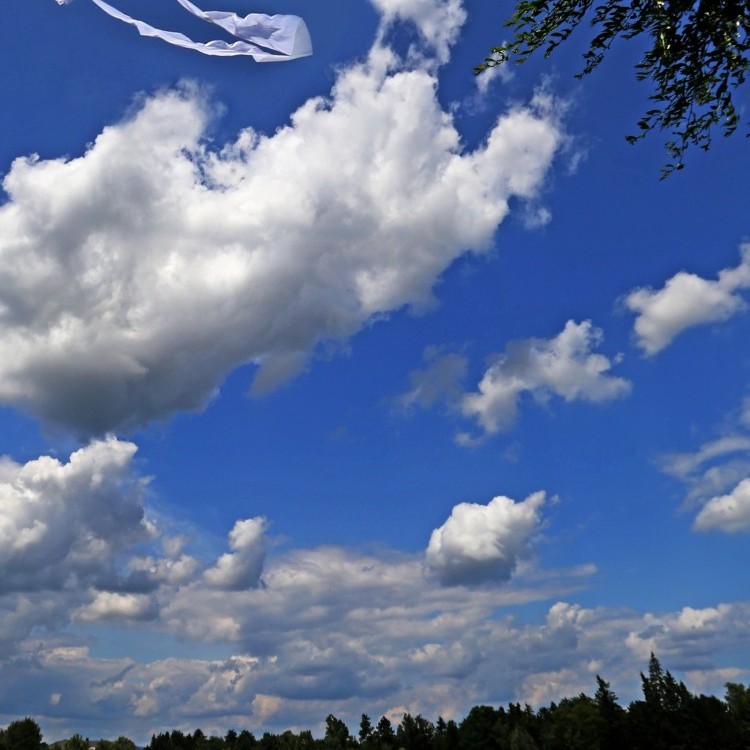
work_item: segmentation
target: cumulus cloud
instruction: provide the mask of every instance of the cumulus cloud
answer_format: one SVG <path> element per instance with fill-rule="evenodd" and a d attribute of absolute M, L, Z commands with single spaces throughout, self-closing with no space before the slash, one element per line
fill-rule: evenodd
<path fill-rule="evenodd" d="M 650 653 L 656 653 L 666 661 L 680 662 L 684 669 L 706 669 L 712 666 L 710 655 L 718 649 L 730 650 L 748 642 L 750 631 L 746 618 L 750 612 L 750 602 L 720 603 L 718 605 L 702 608 L 684 607 L 676 612 L 661 614 L 645 613 L 626 636 L 625 641 L 628 647 L 641 658 L 647 658 Z"/>
<path fill-rule="evenodd" d="M 544 402 L 554 394 L 568 401 L 579 400 L 600 403 L 627 395 L 632 387 L 628 380 L 607 374 L 614 362 L 602 354 L 593 353 L 592 349 L 601 343 L 602 333 L 588 321 L 577 323 L 571 320 L 567 322 L 562 332 L 552 339 L 530 339 L 511 342 L 503 354 L 496 356 L 479 383 L 477 392 L 465 394 L 460 407 L 464 416 L 476 419 L 486 435 L 511 428 L 516 419 L 519 397 L 528 391 L 537 401 Z M 464 435 L 465 441 L 472 439 Z"/>
<path fill-rule="evenodd" d="M 265 535 L 267 524 L 265 518 L 255 518 L 237 522 L 229 534 L 229 546 L 232 551 L 221 556 L 214 566 L 205 571 L 204 578 L 209 585 L 216 588 L 230 590 L 239 590 L 255 587 L 259 584 L 266 552 Z"/>
<path fill-rule="evenodd" d="M 228 538 L 229 551 L 210 563 L 203 562 L 185 551 L 186 538 L 161 535 L 155 524 L 148 520 L 144 500 L 147 480 L 133 466 L 136 445 L 109 438 L 95 441 L 73 453 L 66 463 L 46 455 L 21 465 L 6 458 L 0 462 L 0 653 L 13 649 L 33 632 L 61 630 L 72 621 L 87 623 L 132 623 L 157 619 L 161 608 L 180 588 L 194 586 L 225 592 L 257 586 L 264 565 L 266 520 L 261 518 L 237 521 Z M 231 616 L 224 617 L 224 638 L 231 629 Z"/>
<path fill-rule="evenodd" d="M 96 441 L 73 453 L 67 464 L 47 455 L 20 465 L 5 459 L 0 487 L 0 593 L 16 590 L 31 591 L 45 589 L 59 590 L 74 583 L 78 585 L 112 583 L 117 577 L 116 566 L 118 555 L 136 542 L 148 539 L 153 532 L 145 516 L 143 499 L 146 481 L 131 470 L 136 447 L 131 443 L 107 439 Z"/>
<path fill-rule="evenodd" d="M 516 566 L 519 558 L 528 551 L 530 537 L 540 526 L 540 510 L 545 501 L 545 492 L 536 492 L 520 503 L 500 495 L 485 505 L 462 503 L 454 507 L 448 520 L 431 534 L 426 554 L 426 568 L 445 585 L 471 584 L 492 581 L 508 581 Z"/>
<path fill-rule="evenodd" d="M 148 738 L 155 723 L 193 731 L 197 714 L 204 732 L 222 733 L 239 716 L 250 729 L 280 731 L 290 726 L 318 728 L 328 712 L 356 725 L 364 704 L 374 716 L 407 710 L 430 717 L 460 718 L 472 704 L 517 701 L 547 703 L 583 689 L 592 695 L 595 674 L 602 674 L 625 703 L 641 695 L 637 673 L 645 669 L 651 650 L 691 688 L 721 693 L 726 676 L 747 674 L 735 655 L 750 643 L 750 603 L 739 603 L 644 614 L 629 609 L 589 608 L 559 599 L 537 618 L 521 622 L 507 613 L 499 618 L 493 611 L 502 601 L 497 590 L 488 589 L 469 599 L 462 587 L 414 589 L 403 597 L 396 582 L 385 584 L 372 575 L 366 587 L 361 576 L 338 592 L 333 584 L 327 588 L 324 606 L 340 603 L 341 609 L 304 616 L 321 592 L 308 596 L 299 588 L 241 616 L 255 619 L 254 629 L 271 631 L 291 624 L 295 637 L 275 640 L 262 653 L 257 643 L 235 644 L 236 654 L 223 658 L 175 657 L 149 661 L 95 658 L 86 648 L 35 642 L 34 651 L 4 660 L 0 697 L 6 707 L 22 701 L 24 710 L 53 719 L 86 715 L 92 727 L 112 727 L 112 715 L 117 716 L 119 730 L 139 740 Z M 270 595 L 268 589 L 226 595 L 226 610 L 250 596 L 260 601 Z M 191 620 L 209 611 L 200 597 L 195 602 Z M 349 558 L 352 571 L 366 559 Z M 49 695 L 64 696 L 50 707 Z M 304 602 L 294 603 L 299 592 Z M 36 669 L 27 669 L 31 658 Z"/>
<path fill-rule="evenodd" d="M 91 732 L 105 734 L 117 716 L 118 730 L 142 741 L 153 731 L 153 722 L 192 730 L 197 715 L 205 732 L 222 731 L 242 717 L 252 728 L 277 730 L 292 726 L 316 726 L 328 712 L 356 722 L 364 704 L 376 715 L 402 710 L 429 715 L 460 716 L 470 705 L 489 700 L 553 699 L 555 691 L 586 684 L 594 668 L 613 683 L 642 669 L 650 649 L 708 681 L 721 656 L 750 641 L 750 605 L 725 604 L 658 615 L 584 607 L 561 600 L 582 586 L 595 569 L 545 570 L 517 563 L 527 557 L 542 523 L 543 492 L 517 502 L 501 495 L 485 505 L 459 504 L 431 537 L 424 555 L 386 549 L 364 552 L 334 546 L 266 553 L 264 518 L 239 521 L 228 534 L 228 551 L 209 564 L 191 557 L 185 538 L 157 537 L 144 519 L 142 483 L 132 468 L 134 445 L 113 440 L 93 442 L 63 463 L 47 457 L 19 466 L 5 460 L 2 471 L 9 518 L 15 517 L 16 495 L 27 498 L 28 512 L 5 539 L 25 539 L 21 549 L 0 546 L 6 557 L 22 554 L 46 537 L 22 532 L 52 518 L 41 489 L 56 496 L 69 514 L 79 498 L 85 511 L 76 518 L 84 538 L 61 546 L 48 536 L 49 546 L 66 551 L 56 564 L 68 577 L 55 578 L 34 556 L 13 558 L 17 575 L 28 565 L 26 577 L 0 592 L 0 701 L 8 712 L 39 714 L 56 723 L 86 714 Z M 168 650 L 170 643 L 190 644 L 194 653 L 151 660 L 94 657 L 69 628 L 104 624 L 111 633 L 126 625 L 130 637 L 158 637 Z M 104 581 L 79 564 L 73 550 L 84 549 L 97 534 L 98 562 L 119 558 L 122 564 Z M 520 604 L 554 601 L 541 621 L 518 623 L 511 614 Z M 86 505 L 92 486 L 102 493 L 95 509 Z M 137 589 L 138 574 L 146 576 L 149 588 Z M 148 537 L 151 554 L 143 554 L 142 543 Z M 724 658 L 723 669 L 736 668 Z"/>
<path fill-rule="evenodd" d="M 0 209 L 0 400 L 86 435 L 128 429 L 183 410 L 202 409 L 230 370 L 243 363 L 257 364 L 256 392 L 271 388 L 300 371 L 321 342 L 344 340 L 369 321 L 405 305 L 425 305 L 438 276 L 463 252 L 486 250 L 512 198 L 534 199 L 563 140 L 556 104 L 544 95 L 504 113 L 478 149 L 465 151 L 451 115 L 438 104 L 436 75 L 427 64 L 404 67 L 390 49 L 378 41 L 365 61 L 341 72 L 329 98 L 310 99 L 293 114 L 290 124 L 268 137 L 247 129 L 217 151 L 208 147 L 206 133 L 217 110 L 197 87 L 188 85 L 147 97 L 133 117 L 104 129 L 81 157 L 66 159 L 16 158 L 2 183 L 9 200 Z M 415 18 L 430 39 L 452 38 L 464 12 L 456 1 L 378 0 L 385 17 Z"/>
<path fill-rule="evenodd" d="M 153 597 L 143 594 L 123 594 L 106 591 L 95 592 L 92 602 L 82 607 L 75 613 L 75 617 L 84 622 L 95 622 L 109 620 L 122 622 L 151 619 L 156 616 L 158 607 Z"/>
<path fill-rule="evenodd" d="M 728 494 L 711 498 L 703 507 L 696 517 L 694 523 L 694 528 L 701 531 L 717 529 L 727 532 L 735 532 L 750 528 L 750 478 L 745 478 Z"/>
<path fill-rule="evenodd" d="M 741 261 L 737 267 L 721 270 L 716 281 L 706 280 L 694 274 L 681 271 L 668 280 L 662 289 L 639 288 L 631 292 L 624 299 L 625 306 L 637 315 L 634 326 L 637 342 L 647 355 L 654 355 L 670 344 L 677 335 L 690 328 L 704 324 L 724 321 L 747 307 L 740 291 L 750 287 L 750 244 L 743 244 L 740 249 Z"/>

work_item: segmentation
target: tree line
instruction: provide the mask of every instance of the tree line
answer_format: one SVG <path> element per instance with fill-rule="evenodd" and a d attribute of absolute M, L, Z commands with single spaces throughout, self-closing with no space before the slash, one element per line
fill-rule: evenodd
<path fill-rule="evenodd" d="M 229 730 L 224 737 L 206 735 L 198 728 L 191 734 L 175 730 L 154 735 L 144 750 L 705 750 L 748 750 L 750 746 L 750 688 L 737 683 L 727 683 L 724 699 L 691 692 L 662 667 L 652 653 L 647 674 L 641 674 L 643 698 L 623 707 L 606 681 L 597 675 L 594 697 L 582 693 L 534 710 L 528 705 L 512 702 L 506 707 L 474 706 L 460 722 L 439 718 L 434 723 L 419 715 L 405 714 L 396 727 L 385 715 L 374 724 L 367 714 L 362 715 L 357 736 L 353 735 L 345 722 L 331 714 L 326 718 L 324 737 L 315 739 L 309 730 L 296 733 L 290 730 L 277 734 L 265 731 L 259 738 L 249 731 Z M 78 735 L 50 746 L 45 745 L 37 722 L 27 716 L 0 731 L 0 750 L 86 750 L 95 745 L 98 750 L 136 750 L 134 743 L 124 736 L 112 741 L 102 740 L 92 743 Z"/>

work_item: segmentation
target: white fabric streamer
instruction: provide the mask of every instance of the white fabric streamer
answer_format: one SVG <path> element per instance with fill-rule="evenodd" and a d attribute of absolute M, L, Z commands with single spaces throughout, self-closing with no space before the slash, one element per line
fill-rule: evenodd
<path fill-rule="evenodd" d="M 312 46 L 309 33 L 303 19 L 292 15 L 278 15 L 250 14 L 244 17 L 225 11 L 203 11 L 188 0 L 176 0 L 179 4 L 194 16 L 220 27 L 241 41 L 229 43 L 221 40 L 215 40 L 205 43 L 194 41 L 181 33 L 162 30 L 122 13 L 102 0 L 91 0 L 101 9 L 112 17 L 134 26 L 142 36 L 154 37 L 174 45 L 215 56 L 231 56 L 242 55 L 251 57 L 258 62 L 284 61 L 312 55 Z M 55 0 L 61 5 L 68 4 L 73 0 Z"/>

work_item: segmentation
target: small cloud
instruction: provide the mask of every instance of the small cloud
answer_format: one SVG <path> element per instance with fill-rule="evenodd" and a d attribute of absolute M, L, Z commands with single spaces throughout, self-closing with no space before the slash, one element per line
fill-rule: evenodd
<path fill-rule="evenodd" d="M 535 206 L 528 204 L 524 210 L 522 216 L 523 225 L 527 229 L 537 229 L 546 225 L 551 221 L 552 217 L 551 211 L 547 207 L 541 206 Z"/>
<path fill-rule="evenodd" d="M 204 578 L 209 585 L 215 588 L 233 591 L 255 588 L 259 585 L 266 553 L 266 536 L 267 522 L 265 518 L 260 517 L 252 519 L 237 521 L 229 535 L 229 546 L 232 551 L 221 556 L 212 568 L 205 571 Z"/>
<path fill-rule="evenodd" d="M 260 723 L 265 721 L 274 714 L 281 708 L 283 701 L 278 696 L 268 695 L 257 693 L 254 697 L 251 703 L 251 710 L 253 717 Z"/>
<path fill-rule="evenodd" d="M 715 529 L 731 533 L 736 532 L 750 528 L 750 478 L 745 478 L 729 494 L 711 498 L 704 506 L 695 519 L 693 526 L 696 530 L 703 531 Z"/>
<path fill-rule="evenodd" d="M 743 244 L 740 249 L 741 261 L 737 267 L 720 271 L 717 281 L 706 280 L 694 274 L 682 271 L 671 277 L 662 289 L 639 288 L 626 295 L 624 301 L 626 308 L 637 315 L 634 326 L 637 343 L 644 351 L 647 356 L 652 356 L 671 344 L 675 337 L 687 329 L 704 324 L 724 321 L 741 311 L 745 310 L 747 306 L 739 291 L 750 287 L 750 244 Z"/>
<path fill-rule="evenodd" d="M 89 623 L 107 621 L 140 621 L 154 619 L 158 613 L 158 606 L 156 602 L 151 596 L 140 594 L 124 594 L 112 592 L 100 591 L 95 594 L 92 602 L 78 610 L 75 614 L 76 619 Z"/>
<path fill-rule="evenodd" d="M 625 396 L 630 392 L 631 384 L 625 379 L 607 374 L 618 358 L 612 360 L 591 350 L 602 341 L 602 332 L 587 321 L 578 324 L 570 320 L 559 335 L 552 339 L 530 339 L 511 342 L 504 353 L 496 356 L 479 383 L 478 391 L 464 395 L 461 406 L 464 416 L 476 419 L 486 435 L 512 428 L 516 420 L 519 396 L 528 391 L 538 402 L 545 402 L 554 394 L 567 401 L 582 400 L 595 403 L 600 403 Z"/>
<path fill-rule="evenodd" d="M 449 518 L 443 525 L 432 532 L 427 549 L 425 560 L 427 570 L 444 585 L 468 585 L 489 582 L 504 582 L 510 579 L 520 557 L 528 552 L 530 538 L 539 528 L 541 520 L 539 512 L 545 501 L 545 492 L 536 492 L 520 503 L 504 496 L 497 496 L 486 505 L 462 503 L 454 507 Z"/>
<path fill-rule="evenodd" d="M 500 63 L 486 69 L 474 78 L 477 94 L 484 96 L 488 94 L 489 88 L 499 82 L 506 83 L 513 78 L 513 73 L 507 61 L 498 61 Z"/>
<path fill-rule="evenodd" d="M 457 404 L 461 397 L 462 389 L 461 384 L 466 375 L 467 367 L 467 360 L 462 354 L 452 353 L 444 353 L 440 347 L 429 347 L 424 351 L 425 368 L 421 370 L 415 370 L 410 375 L 410 387 L 407 392 L 398 397 L 397 402 L 402 408 L 407 409 L 417 406 L 429 408 L 439 402 L 451 405 Z"/>
<path fill-rule="evenodd" d="M 744 399 L 739 409 L 734 409 L 721 426 L 721 430 L 727 433 L 700 446 L 696 451 L 668 454 L 659 459 L 660 468 L 665 473 L 676 478 L 688 488 L 683 507 L 689 509 L 700 508 L 692 525 L 695 531 L 718 530 L 731 533 L 750 528 L 750 437 L 746 432 L 748 426 L 746 422 L 747 399 Z"/>

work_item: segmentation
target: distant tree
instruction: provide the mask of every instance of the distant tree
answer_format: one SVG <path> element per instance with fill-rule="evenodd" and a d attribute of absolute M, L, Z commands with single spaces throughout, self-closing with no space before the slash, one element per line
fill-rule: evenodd
<path fill-rule="evenodd" d="M 693 697 L 682 682 L 677 681 L 669 671 L 664 671 L 657 657 L 652 652 L 649 662 L 648 677 L 641 673 L 642 689 L 645 700 L 632 703 L 628 711 L 628 729 L 633 747 L 639 750 L 666 750 L 675 747 L 688 746 L 690 741 L 690 714 Z"/>
<path fill-rule="evenodd" d="M 708 150 L 713 130 L 718 127 L 725 136 L 736 131 L 740 118 L 732 95 L 745 83 L 750 64 L 750 0 L 575 0 L 518 0 L 506 25 L 513 29 L 513 39 L 505 45 L 493 47 L 489 57 L 474 70 L 478 73 L 509 60 L 522 62 L 541 47 L 547 57 L 587 19 L 596 30 L 587 48 L 579 78 L 591 73 L 601 62 L 617 38 L 643 38 L 649 47 L 635 68 L 638 80 L 650 80 L 655 88 L 650 98 L 655 104 L 638 123 L 639 134 L 627 137 L 633 143 L 655 128 L 672 134 L 666 144 L 669 161 L 663 174 L 683 168 L 685 150 L 692 145 Z"/>
<path fill-rule="evenodd" d="M 597 689 L 594 697 L 594 701 L 599 718 L 599 744 L 608 750 L 625 750 L 627 743 L 625 735 L 626 719 L 626 711 L 617 703 L 617 697 L 610 687 L 609 683 L 596 675 Z"/>
<path fill-rule="evenodd" d="M 88 750 L 89 745 L 80 734 L 75 734 L 67 740 L 64 745 L 64 750 Z"/>
<path fill-rule="evenodd" d="M 166 731 L 157 735 L 152 735 L 150 742 L 146 747 L 146 750 L 170 750 L 170 735 Z"/>
<path fill-rule="evenodd" d="M 494 733 L 495 726 L 498 716 L 498 712 L 490 706 L 481 705 L 472 707 L 467 715 L 459 725 L 459 747 L 463 750 L 489 750 L 497 746 Z"/>
<path fill-rule="evenodd" d="M 290 730 L 286 730 L 278 737 L 280 750 L 304 750 L 307 746 L 301 736 L 296 734 Z"/>
<path fill-rule="evenodd" d="M 264 732 L 259 741 L 258 742 L 258 746 L 259 750 L 280 750 L 281 744 L 278 736 L 269 732 Z"/>
<path fill-rule="evenodd" d="M 242 730 L 237 737 L 235 750 L 254 750 L 258 744 L 254 735 L 247 730 Z"/>
<path fill-rule="evenodd" d="M 600 744 L 601 722 L 595 702 L 588 696 L 583 693 L 574 698 L 564 698 L 552 713 L 552 719 L 548 741 L 548 747 L 552 750 L 609 750 Z"/>
<path fill-rule="evenodd" d="M 729 719 L 734 726 L 743 748 L 750 747 L 750 688 L 744 686 L 736 683 L 728 682 L 725 686 L 726 690 L 725 697 L 725 701 L 728 708 Z"/>
<path fill-rule="evenodd" d="M 344 722 L 330 713 L 325 719 L 326 727 L 323 743 L 324 747 L 328 750 L 345 750 L 355 745 L 354 739 L 350 734 L 347 726 Z"/>
<path fill-rule="evenodd" d="M 358 735 L 360 747 L 370 747 L 375 745 L 375 732 L 368 714 L 363 713 L 361 716 L 360 726 Z"/>
<path fill-rule="evenodd" d="M 388 750 L 396 747 L 396 734 L 388 717 L 382 716 L 378 722 L 375 730 L 375 734 L 378 750 Z"/>
<path fill-rule="evenodd" d="M 509 740 L 509 750 L 538 750 L 538 746 L 532 736 L 527 729 L 520 725 L 512 730 Z"/>
<path fill-rule="evenodd" d="M 5 731 L 5 740 L 8 750 L 41 750 L 42 746 L 42 735 L 41 730 L 37 722 L 28 716 L 23 719 L 10 723 Z"/>
<path fill-rule="evenodd" d="M 398 746 L 407 750 L 431 750 L 434 734 L 434 726 L 420 715 L 414 716 L 407 712 L 403 717 L 396 731 L 396 737 Z"/>
<path fill-rule="evenodd" d="M 172 730 L 167 739 L 167 750 L 195 750 L 196 746 L 196 741 L 203 741 L 203 734 L 201 730 L 197 729 L 194 735 L 186 734 L 178 730 Z"/>
<path fill-rule="evenodd" d="M 441 715 L 435 723 L 435 728 L 432 745 L 434 750 L 458 750 L 459 744 L 459 734 L 458 727 L 454 720 L 445 721 Z"/>
<path fill-rule="evenodd" d="M 726 703 L 714 696 L 699 695 L 691 697 L 689 707 L 685 714 L 685 720 L 687 724 L 684 739 L 687 748 L 722 748 L 722 750 L 732 750 L 749 747 L 743 739 L 736 725 L 731 721 L 729 709 Z"/>

